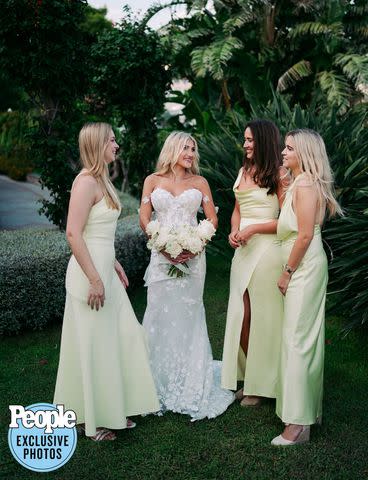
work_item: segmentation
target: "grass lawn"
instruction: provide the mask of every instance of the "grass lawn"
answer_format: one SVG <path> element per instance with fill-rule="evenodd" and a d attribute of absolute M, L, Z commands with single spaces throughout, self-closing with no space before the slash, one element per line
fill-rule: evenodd
<path fill-rule="evenodd" d="M 339 336 L 339 322 L 333 318 L 327 322 L 326 345 L 325 389 L 323 425 L 312 429 L 312 441 L 308 444 L 285 449 L 272 447 L 269 441 L 282 430 L 282 425 L 274 412 L 274 402 L 270 401 L 255 409 L 243 409 L 234 403 L 222 417 L 191 423 L 186 416 L 169 413 L 162 417 L 149 416 L 138 419 L 137 429 L 120 431 L 115 442 L 95 443 L 85 438 L 80 438 L 74 455 L 67 465 L 52 473 L 33 473 L 18 465 L 11 455 L 7 445 L 7 436 L 9 417 L 8 404 L 29 405 L 38 402 L 52 402 L 58 360 L 61 326 L 53 326 L 41 332 L 34 332 L 1 340 L 1 391 L 0 402 L 1 444 L 0 477 L 8 480 L 37 478 L 65 480 L 102 479 L 178 479 L 332 479 L 368 479 L 368 361 L 367 337 L 352 334 L 344 339 Z M 209 259 L 205 298 L 209 334 L 215 359 L 221 356 L 227 304 L 229 265 L 221 259 L 213 257 Z M 142 287 L 131 295 L 131 300 L 140 320 L 145 309 L 145 291 Z M 36 294 L 33 301 L 39 301 Z"/>

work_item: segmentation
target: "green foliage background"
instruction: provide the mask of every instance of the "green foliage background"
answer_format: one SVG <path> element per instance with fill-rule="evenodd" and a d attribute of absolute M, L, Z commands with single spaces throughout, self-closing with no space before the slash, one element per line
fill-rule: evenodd
<path fill-rule="evenodd" d="M 43 185 L 51 190 L 52 200 L 44 203 L 43 210 L 57 226 L 64 228 L 72 179 L 78 169 L 77 134 L 83 123 L 90 120 L 105 120 L 112 124 L 122 148 L 115 181 L 116 185 L 138 196 L 144 177 L 153 170 L 159 146 L 170 131 L 180 129 L 191 131 L 200 141 L 203 173 L 209 180 L 220 209 L 219 241 L 212 248 L 223 251 L 233 203 L 232 184 L 242 160 L 242 140 L 244 124 L 251 118 L 262 117 L 274 120 L 283 134 L 290 128 L 307 127 L 319 131 L 325 139 L 335 175 L 338 198 L 346 212 L 346 217 L 326 223 L 324 233 L 336 256 L 330 266 L 330 291 L 335 292 L 339 311 L 347 320 L 347 328 L 367 323 L 368 301 L 367 247 L 364 234 L 367 229 L 367 193 L 368 13 L 368 3 L 364 0 L 215 0 L 211 8 L 206 0 L 176 0 L 163 4 L 155 3 L 140 22 L 126 8 L 122 9 L 122 21 L 114 27 L 105 17 L 106 9 L 93 9 L 83 0 L 4 0 L 0 17 L 0 83 L 4 88 L 0 93 L 0 108 L 4 110 L 10 105 L 16 112 L 2 114 L 0 141 L 0 171 L 23 177 L 32 166 L 37 164 Z M 174 18 L 157 32 L 147 29 L 148 20 L 167 4 L 185 4 L 188 16 Z M 164 100 L 180 102 L 185 118 L 162 116 Z M 172 78 L 187 78 L 192 87 L 184 92 L 168 90 Z"/>

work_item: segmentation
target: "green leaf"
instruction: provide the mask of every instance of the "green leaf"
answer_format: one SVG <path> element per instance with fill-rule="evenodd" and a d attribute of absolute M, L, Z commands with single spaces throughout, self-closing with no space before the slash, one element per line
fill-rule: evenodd
<path fill-rule="evenodd" d="M 312 74 L 312 70 L 310 62 L 305 60 L 301 60 L 288 69 L 283 75 L 279 78 L 277 86 L 277 91 L 281 92 L 284 91 L 290 87 L 295 85 L 300 80 L 311 75 Z"/>

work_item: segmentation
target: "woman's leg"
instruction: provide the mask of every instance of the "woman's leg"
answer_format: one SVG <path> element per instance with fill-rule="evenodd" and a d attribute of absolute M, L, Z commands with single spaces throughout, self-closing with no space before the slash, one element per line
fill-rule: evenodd
<path fill-rule="evenodd" d="M 240 340 L 240 344 L 245 356 L 247 356 L 250 330 L 251 314 L 250 304 L 250 300 L 248 290 L 246 290 L 243 296 L 244 309 L 244 313 L 242 327 Z"/>
<path fill-rule="evenodd" d="M 248 290 L 246 290 L 243 295 L 244 311 L 242 327 L 240 340 L 240 344 L 243 351 L 246 357 L 248 353 L 249 340 L 251 320 L 251 310 L 250 299 Z M 242 401 L 241 404 L 243 406 L 255 406 L 259 404 L 261 400 L 260 397 L 247 395 Z M 240 392 L 237 397 L 241 398 Z"/>

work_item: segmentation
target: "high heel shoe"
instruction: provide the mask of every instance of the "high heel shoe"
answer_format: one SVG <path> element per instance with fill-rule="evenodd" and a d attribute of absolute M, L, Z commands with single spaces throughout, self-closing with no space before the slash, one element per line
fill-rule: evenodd
<path fill-rule="evenodd" d="M 272 445 L 277 446 L 287 446 L 305 443 L 309 441 L 310 437 L 310 426 L 305 424 L 296 439 L 293 441 L 285 439 L 281 434 L 273 439 L 271 442 Z"/>

